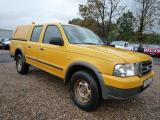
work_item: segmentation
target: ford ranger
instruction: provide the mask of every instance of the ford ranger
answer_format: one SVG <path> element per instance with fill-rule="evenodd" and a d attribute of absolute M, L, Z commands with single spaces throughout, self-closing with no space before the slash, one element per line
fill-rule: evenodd
<path fill-rule="evenodd" d="M 11 56 L 15 58 L 16 64 L 16 68 L 19 74 L 27 74 L 31 65 L 43 70 L 56 76 L 63 79 L 65 85 L 69 83 L 69 90 L 71 97 L 76 105 L 80 108 L 84 110 L 89 111 L 94 110 L 99 107 L 103 100 L 111 99 L 125 99 L 136 95 L 140 93 L 144 90 L 151 84 L 154 74 L 152 67 L 152 58 L 149 56 L 141 53 L 129 51 L 109 46 L 103 41 L 94 33 L 90 30 L 82 27 L 73 25 L 56 23 L 36 25 L 35 24 L 18 26 L 13 35 L 10 48 Z"/>

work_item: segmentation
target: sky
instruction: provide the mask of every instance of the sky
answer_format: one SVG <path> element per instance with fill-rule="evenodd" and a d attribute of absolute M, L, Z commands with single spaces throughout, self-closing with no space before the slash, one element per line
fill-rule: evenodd
<path fill-rule="evenodd" d="M 27 24 L 31 24 L 33 22 L 38 23 L 59 22 L 64 23 L 68 23 L 68 21 L 74 18 L 80 17 L 80 15 L 78 13 L 78 5 L 81 4 L 85 4 L 86 2 L 86 0 L 0 0 L 0 29 L 15 29 L 17 25 Z M 134 7 L 133 2 L 132 0 L 120 0 L 122 1 L 121 4 L 123 5 L 127 5 L 129 10 L 130 9 Z"/>

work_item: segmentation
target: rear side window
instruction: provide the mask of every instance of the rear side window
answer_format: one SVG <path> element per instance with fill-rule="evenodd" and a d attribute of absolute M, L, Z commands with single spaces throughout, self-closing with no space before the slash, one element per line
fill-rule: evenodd
<path fill-rule="evenodd" d="M 56 40 L 54 41 L 58 40 L 62 40 L 60 32 L 58 28 L 54 25 L 51 25 L 47 27 L 44 38 L 43 42 L 49 44 L 51 40 Z"/>
<path fill-rule="evenodd" d="M 34 42 L 38 42 L 39 40 L 42 29 L 42 26 L 38 26 L 34 27 L 34 29 L 32 33 L 31 41 Z"/>

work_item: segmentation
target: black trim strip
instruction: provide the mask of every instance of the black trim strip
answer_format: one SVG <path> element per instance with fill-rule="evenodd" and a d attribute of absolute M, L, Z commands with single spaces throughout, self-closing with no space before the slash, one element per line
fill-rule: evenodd
<path fill-rule="evenodd" d="M 27 42 L 26 41 L 28 40 L 24 39 L 15 38 L 11 38 L 11 40 L 23 41 Z"/>
<path fill-rule="evenodd" d="M 34 58 L 27 56 L 25 57 L 28 58 L 41 63 L 47 65 L 51 67 L 53 67 L 62 71 L 63 71 L 63 68 L 57 66 L 44 62 L 40 60 L 38 60 Z"/>

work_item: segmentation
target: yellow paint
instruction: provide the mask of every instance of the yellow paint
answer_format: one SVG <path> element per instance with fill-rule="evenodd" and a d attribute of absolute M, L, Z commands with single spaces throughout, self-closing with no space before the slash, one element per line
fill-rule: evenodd
<path fill-rule="evenodd" d="M 151 60 L 150 56 L 135 52 L 120 49 L 107 46 L 86 45 L 82 45 L 70 44 L 64 31 L 61 24 L 54 23 L 52 24 L 43 24 L 43 29 L 38 43 L 32 42 L 31 43 L 30 38 L 32 33 L 32 29 L 37 25 L 31 24 L 33 25 L 23 26 L 19 26 L 13 36 L 13 38 L 18 39 L 26 39 L 27 41 L 28 42 L 23 41 L 19 41 L 13 40 L 11 43 L 11 48 L 10 50 L 12 55 L 14 56 L 16 48 L 20 48 L 21 49 L 26 58 L 27 63 L 37 67 L 50 73 L 60 77 L 64 79 L 66 71 L 69 65 L 75 62 L 80 61 L 88 63 L 94 66 L 99 70 L 102 75 L 104 79 L 104 84 L 107 85 L 119 88 L 126 89 L 138 87 L 143 85 L 144 80 L 148 79 L 149 77 L 153 77 L 154 73 L 152 72 L 149 74 L 141 78 L 137 77 L 138 76 L 125 78 L 116 77 L 112 76 L 115 65 L 118 64 L 133 63 Z M 43 39 L 45 32 L 45 30 L 48 25 L 56 25 L 59 29 L 61 33 L 64 42 L 64 46 L 58 46 L 54 45 L 46 44 L 43 43 Z M 28 58 L 27 57 L 27 56 L 58 67 L 62 68 L 64 70 L 60 70 L 50 66 L 44 64 L 33 60 Z M 43 47 L 44 51 L 39 50 Z M 30 46 L 32 48 L 27 48 Z"/>

